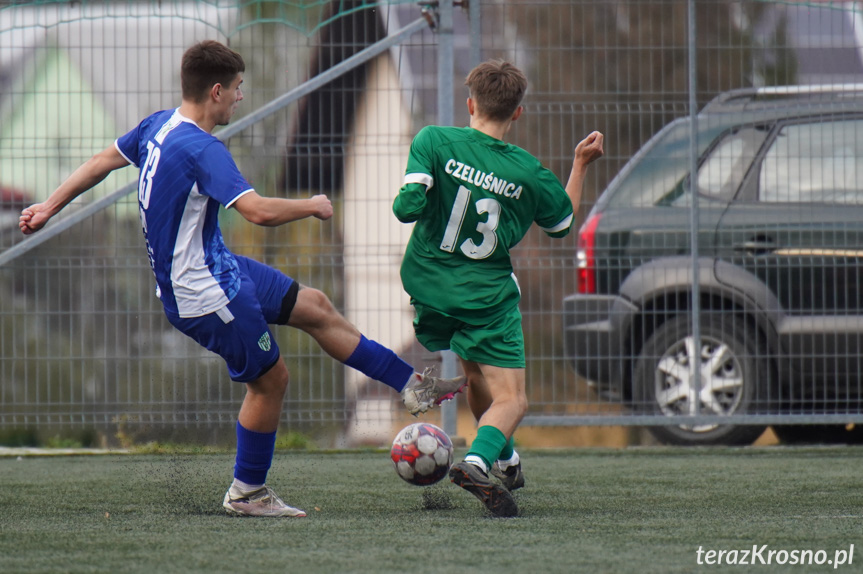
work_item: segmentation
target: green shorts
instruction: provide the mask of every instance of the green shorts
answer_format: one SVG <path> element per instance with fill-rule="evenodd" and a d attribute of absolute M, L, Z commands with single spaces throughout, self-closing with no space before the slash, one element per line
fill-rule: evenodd
<path fill-rule="evenodd" d="M 416 316 L 414 323 L 416 337 L 423 346 L 430 351 L 438 351 L 450 349 L 462 359 L 488 365 L 505 368 L 525 368 L 525 352 L 520 310 L 517 306 L 486 325 L 476 326 L 458 320 L 450 316 L 415 303 Z"/>

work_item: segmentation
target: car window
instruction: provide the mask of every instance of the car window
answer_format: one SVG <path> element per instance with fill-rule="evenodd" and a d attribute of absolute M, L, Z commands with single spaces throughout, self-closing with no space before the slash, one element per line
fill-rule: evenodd
<path fill-rule="evenodd" d="M 863 143 L 863 120 L 839 121 L 790 125 L 783 127 L 764 158 L 759 176 L 759 198 L 763 202 L 826 203 L 863 205 Z"/>
<path fill-rule="evenodd" d="M 610 207 L 645 207 L 659 205 L 686 205 L 689 193 L 684 184 L 690 168 L 690 127 L 688 123 L 682 122 L 665 133 L 639 161 L 635 163 L 608 201 Z M 723 129 L 713 128 L 699 133 L 699 153 L 700 155 Z"/>
<path fill-rule="evenodd" d="M 745 127 L 725 136 L 709 153 L 702 163 L 697 175 L 697 189 L 701 196 L 723 199 L 729 199 L 733 197 L 740 185 L 749 167 L 752 163 L 766 137 L 765 129 L 754 127 Z"/>

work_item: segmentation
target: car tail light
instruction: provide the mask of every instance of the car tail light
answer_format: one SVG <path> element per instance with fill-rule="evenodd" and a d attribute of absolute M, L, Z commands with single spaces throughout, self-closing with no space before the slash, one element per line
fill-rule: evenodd
<path fill-rule="evenodd" d="M 582 226 L 579 232 L 577 258 L 577 262 L 578 292 L 584 294 L 592 294 L 596 293 L 596 271 L 595 248 L 595 231 L 600 219 L 600 214 L 595 214 L 586 221 Z"/>

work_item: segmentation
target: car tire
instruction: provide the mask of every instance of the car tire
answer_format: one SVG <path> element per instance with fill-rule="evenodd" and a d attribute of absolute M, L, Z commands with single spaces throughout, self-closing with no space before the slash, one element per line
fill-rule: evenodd
<path fill-rule="evenodd" d="M 772 429 L 778 440 L 785 445 L 813 445 L 817 444 L 826 445 L 848 444 L 850 445 L 863 444 L 863 425 L 856 425 L 850 429 L 845 425 L 773 425 Z"/>
<path fill-rule="evenodd" d="M 743 414 L 756 411 L 762 396 L 767 396 L 771 378 L 767 361 L 760 358 L 758 335 L 743 320 L 733 315 L 703 314 L 700 320 L 701 350 L 701 414 Z M 690 315 L 673 317 L 658 327 L 641 349 L 634 374 L 633 407 L 638 413 L 670 416 L 689 413 L 689 401 L 694 391 L 689 385 L 688 373 L 694 351 Z M 767 425 L 670 425 L 647 427 L 650 433 L 662 443 L 687 446 L 720 445 L 738 446 L 752 444 L 764 431 Z"/>

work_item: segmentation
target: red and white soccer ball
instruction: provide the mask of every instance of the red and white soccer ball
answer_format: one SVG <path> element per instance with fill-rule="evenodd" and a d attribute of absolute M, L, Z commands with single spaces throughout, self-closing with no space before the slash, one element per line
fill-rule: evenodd
<path fill-rule="evenodd" d="M 394 439 L 391 451 L 391 457 L 398 475 L 405 481 L 418 486 L 428 486 L 441 480 L 447 473 L 453 461 L 453 446 L 451 440 L 443 430 L 431 423 L 414 423 L 401 430 Z"/>

